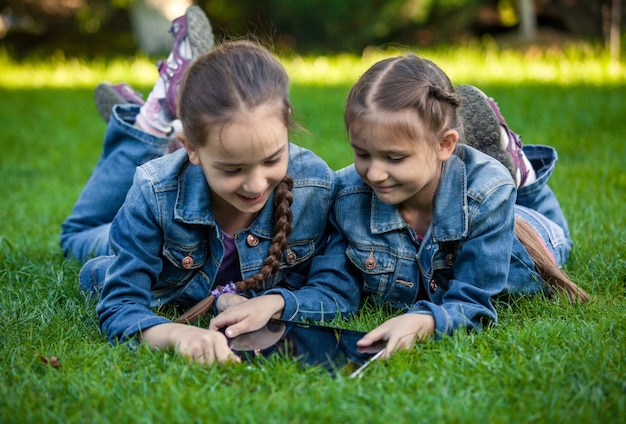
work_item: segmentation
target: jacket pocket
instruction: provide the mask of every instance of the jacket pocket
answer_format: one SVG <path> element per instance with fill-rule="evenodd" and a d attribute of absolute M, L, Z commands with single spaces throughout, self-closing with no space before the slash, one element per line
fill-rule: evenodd
<path fill-rule="evenodd" d="M 167 285 L 179 286 L 183 284 L 193 277 L 196 273 L 204 267 L 209 257 L 209 252 L 207 244 L 200 244 L 193 246 L 183 246 L 172 243 L 166 240 L 163 247 L 162 253 L 163 259 L 163 268 L 160 277 L 161 281 Z"/>
<path fill-rule="evenodd" d="M 350 261 L 360 270 L 363 277 L 363 288 L 365 294 L 376 294 L 384 297 L 388 290 L 390 282 L 394 276 L 396 261 L 395 256 L 389 253 L 381 251 L 360 249 L 350 245 L 346 250 L 346 254 Z"/>

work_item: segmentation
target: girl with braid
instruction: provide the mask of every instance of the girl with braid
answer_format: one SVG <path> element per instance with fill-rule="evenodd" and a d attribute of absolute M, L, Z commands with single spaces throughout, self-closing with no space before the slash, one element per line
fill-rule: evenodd
<path fill-rule="evenodd" d="M 344 116 L 346 128 L 354 154 L 354 164 L 338 172 L 341 190 L 333 208 L 334 219 L 348 242 L 346 253 L 363 286 L 363 292 L 377 301 L 387 302 L 402 312 L 371 331 L 357 343 L 364 348 L 381 340 L 387 342 L 386 357 L 396 351 L 412 347 L 415 342 L 451 334 L 458 329 L 478 329 L 497 320 L 493 299 L 504 294 L 561 293 L 572 301 L 586 301 L 588 296 L 559 269 L 570 253 L 571 245 L 567 224 L 553 193 L 546 183 L 554 168 L 557 153 L 548 146 L 522 146 L 520 138 L 509 129 L 494 101 L 472 86 L 462 86 L 455 90 L 445 73 L 431 61 L 412 55 L 386 59 L 372 66 L 359 80 L 348 95 Z"/>
<path fill-rule="evenodd" d="M 176 39 L 170 59 L 160 65 L 160 78 L 145 103 L 127 85 L 101 86 L 95 93 L 99 108 L 114 96 L 97 97 L 106 94 L 132 94 L 111 109 L 102 157 L 63 227 L 61 242 L 67 256 L 86 261 L 78 277 L 82 289 L 98 297 L 97 310 L 100 328 L 112 343 L 129 341 L 144 343 L 153 348 L 171 348 L 183 356 L 201 363 L 237 361 L 223 332 L 188 324 L 208 311 L 245 307 L 251 314 L 234 328 L 245 333 L 262 327 L 271 317 L 320 320 L 354 312 L 359 304 L 359 288 L 352 279 L 342 277 L 343 265 L 331 263 L 334 279 L 313 276 L 321 265 L 314 260 L 331 239 L 327 233 L 327 217 L 337 190 L 335 174 L 318 156 L 287 141 L 291 118 L 287 76 L 283 67 L 266 49 L 247 41 L 226 42 L 211 50 L 212 38 L 205 15 L 194 5 L 172 26 Z M 196 306 L 174 322 L 154 310 L 166 304 Z M 183 130 L 175 131 L 178 119 Z"/>

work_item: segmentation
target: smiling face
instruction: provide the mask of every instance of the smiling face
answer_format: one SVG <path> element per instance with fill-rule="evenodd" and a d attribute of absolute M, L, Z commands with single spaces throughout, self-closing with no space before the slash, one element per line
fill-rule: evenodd
<path fill-rule="evenodd" d="M 201 166 L 211 191 L 212 206 L 216 217 L 220 215 L 231 220 L 236 220 L 238 216 L 255 214 L 263 208 L 272 192 L 287 173 L 288 159 L 288 130 L 275 105 L 265 104 L 250 111 L 236 113 L 228 123 L 217 127 L 209 133 L 207 141 L 201 146 L 195 146 L 183 140 L 192 164 Z"/>
<path fill-rule="evenodd" d="M 353 148 L 355 168 L 360 176 L 374 191 L 379 200 L 384 203 L 418 209 L 430 208 L 439 182 L 443 162 L 448 159 L 454 148 L 457 136 L 456 131 L 448 131 L 437 140 L 426 131 L 415 114 L 408 112 L 381 113 L 376 117 L 363 118 L 358 124 L 351 127 L 350 134 L 350 142 Z"/>

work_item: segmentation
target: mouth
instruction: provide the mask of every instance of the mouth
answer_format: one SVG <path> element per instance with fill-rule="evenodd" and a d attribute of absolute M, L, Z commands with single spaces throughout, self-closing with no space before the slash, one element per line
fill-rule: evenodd
<path fill-rule="evenodd" d="M 262 193 L 252 197 L 238 194 L 237 193 L 237 197 L 244 203 L 249 204 L 256 204 L 264 200 L 264 193 Z"/>
<path fill-rule="evenodd" d="M 395 188 L 395 185 L 389 186 L 383 186 L 372 184 L 371 185 L 372 188 L 375 192 L 380 193 L 387 193 L 391 191 Z"/>

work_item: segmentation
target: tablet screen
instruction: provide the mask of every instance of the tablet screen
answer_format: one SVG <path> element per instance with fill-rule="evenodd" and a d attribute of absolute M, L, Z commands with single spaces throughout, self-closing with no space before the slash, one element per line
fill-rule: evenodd
<path fill-rule="evenodd" d="M 273 355 L 279 355 L 290 358 L 296 358 L 301 364 L 308 365 L 321 366 L 333 374 L 347 366 L 351 369 L 357 368 L 365 363 L 383 348 L 384 344 L 377 345 L 364 349 L 356 346 L 356 342 L 367 333 L 363 332 L 305 323 L 271 319 L 267 325 L 259 330 L 241 335 L 229 340 L 230 349 L 243 360 L 250 360 L 256 357 L 269 357 Z"/>

